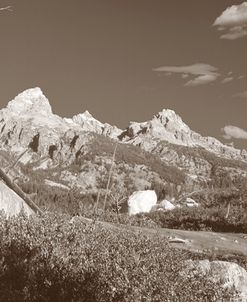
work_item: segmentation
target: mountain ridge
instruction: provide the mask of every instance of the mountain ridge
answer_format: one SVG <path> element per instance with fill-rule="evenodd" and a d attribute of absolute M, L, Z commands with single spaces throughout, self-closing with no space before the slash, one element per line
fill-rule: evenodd
<path fill-rule="evenodd" d="M 51 128 L 52 130 L 56 129 L 61 135 L 67 132 L 86 131 L 104 135 L 108 137 L 119 141 L 123 143 L 132 144 L 140 147 L 149 152 L 153 152 L 161 142 L 165 141 L 169 143 L 190 147 L 201 147 L 220 156 L 231 159 L 247 161 L 247 151 L 234 148 L 233 146 L 225 145 L 214 137 L 203 137 L 198 133 L 190 129 L 188 125 L 184 123 L 181 117 L 174 111 L 170 109 L 164 109 L 157 113 L 149 121 L 141 122 L 130 122 L 129 126 L 124 130 L 118 128 L 107 123 L 103 123 L 94 118 L 87 110 L 83 113 L 77 114 L 70 118 L 63 118 L 53 113 L 50 103 L 39 87 L 35 87 L 26 90 L 19 94 L 12 100 L 8 104 L 6 108 L 0 110 L 0 117 L 1 121 L 6 120 L 5 126 L 9 123 L 13 122 L 13 127 L 17 125 L 21 119 L 25 122 L 29 121 L 31 128 L 36 127 L 36 128 L 45 126 Z"/>

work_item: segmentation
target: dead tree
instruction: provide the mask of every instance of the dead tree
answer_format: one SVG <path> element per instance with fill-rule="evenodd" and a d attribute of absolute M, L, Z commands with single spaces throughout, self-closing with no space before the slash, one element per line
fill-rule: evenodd
<path fill-rule="evenodd" d="M 113 170 L 115 162 L 115 158 L 118 144 L 116 143 L 113 154 L 112 158 L 112 162 L 109 172 L 108 180 L 107 181 L 106 192 L 104 197 L 104 201 L 103 210 L 105 213 L 105 210 L 107 198 L 110 193 L 110 184 L 112 177 Z"/>

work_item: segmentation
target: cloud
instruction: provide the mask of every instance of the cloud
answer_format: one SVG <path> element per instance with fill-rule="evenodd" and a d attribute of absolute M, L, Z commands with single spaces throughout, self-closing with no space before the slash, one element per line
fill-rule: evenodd
<path fill-rule="evenodd" d="M 224 133 L 223 137 L 226 139 L 246 139 L 247 141 L 247 131 L 244 130 L 238 127 L 230 125 L 226 125 L 222 130 Z"/>
<path fill-rule="evenodd" d="M 243 2 L 242 4 L 238 5 L 234 5 L 229 7 L 224 11 L 222 13 L 215 21 L 212 25 L 217 27 L 219 31 L 225 31 L 225 33 L 221 35 L 221 39 L 235 40 L 236 39 L 241 38 L 247 35 L 247 2 Z"/>
<path fill-rule="evenodd" d="M 222 39 L 234 40 L 240 38 L 241 38 L 247 35 L 247 27 L 246 29 L 242 27 L 238 27 L 230 29 L 228 33 L 222 35 L 221 38 Z"/>
<path fill-rule="evenodd" d="M 246 91 L 237 93 L 233 95 L 233 97 L 238 98 L 246 98 L 247 100 L 247 89 Z"/>
<path fill-rule="evenodd" d="M 223 84 L 229 83 L 230 82 L 234 80 L 234 78 L 232 77 L 228 77 L 224 78 L 221 82 Z"/>
<path fill-rule="evenodd" d="M 186 66 L 164 66 L 152 69 L 155 71 L 165 72 L 172 73 L 180 73 L 187 74 L 200 75 L 210 73 L 217 71 L 217 68 L 214 67 L 208 64 L 201 63 L 197 63 L 199 64 L 195 64 Z"/>
<path fill-rule="evenodd" d="M 207 74 L 203 75 L 201 75 L 197 77 L 196 78 L 189 81 L 184 85 L 187 86 L 195 86 L 208 84 L 212 82 L 216 81 L 216 80 L 218 76 L 219 75 Z"/>
<path fill-rule="evenodd" d="M 217 68 L 208 64 L 201 63 L 197 63 L 199 64 L 195 64 L 186 66 L 164 66 L 152 69 L 157 72 L 175 73 L 179 73 L 183 75 L 180 76 L 185 79 L 185 78 L 192 77 L 185 85 L 186 86 L 196 86 L 201 85 L 208 84 L 215 81 L 221 75 L 217 72 Z"/>

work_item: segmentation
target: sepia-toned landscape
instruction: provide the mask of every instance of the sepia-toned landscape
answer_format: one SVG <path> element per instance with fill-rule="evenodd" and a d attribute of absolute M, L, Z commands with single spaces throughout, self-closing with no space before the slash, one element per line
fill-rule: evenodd
<path fill-rule="evenodd" d="M 216 3 L 203 1 L 149 1 L 143 0 L 121 1 L 37 1 L 25 0 L 16 2 L 7 0 L 0 4 L 0 33 L 3 45 L 1 49 L 0 168 L 0 301 L 99 302 L 247 301 L 247 178 L 246 73 L 245 54 L 247 46 L 247 2 L 223 0 Z"/>

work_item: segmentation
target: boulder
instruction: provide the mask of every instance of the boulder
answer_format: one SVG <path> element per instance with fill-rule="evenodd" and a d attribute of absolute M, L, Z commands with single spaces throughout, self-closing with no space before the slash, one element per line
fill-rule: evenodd
<path fill-rule="evenodd" d="M 173 203 L 167 200 L 162 200 L 159 205 L 162 209 L 167 210 L 172 210 L 176 208 L 176 206 L 172 204 Z"/>
<path fill-rule="evenodd" d="M 151 211 L 152 207 L 156 205 L 157 201 L 157 196 L 154 190 L 146 190 L 144 191 L 137 191 L 135 192 L 129 197 L 128 202 L 128 211 L 129 215 L 134 215 L 139 213 L 146 212 L 146 213 Z"/>
<path fill-rule="evenodd" d="M 186 262 L 186 268 L 184 272 L 186 277 L 191 270 L 196 275 L 204 276 L 205 278 L 209 278 L 213 283 L 221 282 L 223 288 L 230 289 L 234 288 L 237 292 L 236 298 L 240 299 L 235 301 L 247 301 L 247 271 L 236 263 L 223 261 L 216 261 L 202 260 L 194 261 L 190 260 Z"/>
<path fill-rule="evenodd" d="M 33 210 L 29 207 L 23 199 L 12 190 L 4 183 L 0 180 L 0 211 L 3 211 L 6 215 L 8 217 L 19 215 L 22 210 L 27 216 L 34 214 Z"/>

